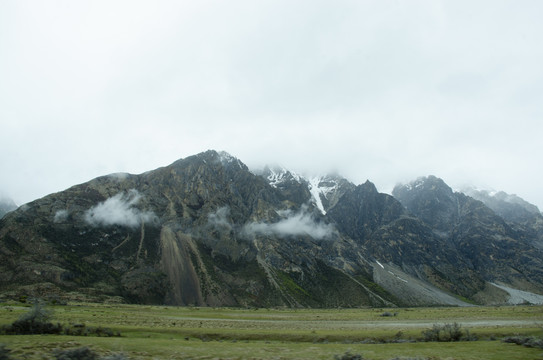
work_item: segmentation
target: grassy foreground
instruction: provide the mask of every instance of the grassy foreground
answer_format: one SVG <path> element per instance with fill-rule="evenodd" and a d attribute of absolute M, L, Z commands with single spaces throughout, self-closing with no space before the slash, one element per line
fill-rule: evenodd
<path fill-rule="evenodd" d="M 53 350 L 88 346 L 102 355 L 123 352 L 129 359 L 241 359 L 330 359 L 348 353 L 362 355 L 364 359 L 422 358 L 437 359 L 543 359 L 543 350 L 500 342 L 501 338 L 510 335 L 528 335 L 543 336 L 543 306 L 443 308 L 372 309 L 333 309 L 328 310 L 302 309 L 242 309 L 90 304 L 73 304 L 64 306 L 49 306 L 53 313 L 52 321 L 68 325 L 102 326 L 121 332 L 122 337 L 69 336 L 63 335 L 0 335 L 0 344 L 5 344 L 14 359 L 49 359 Z M 476 341 L 446 343 L 440 342 L 410 342 L 420 340 L 422 331 L 432 328 L 433 324 L 443 324 L 457 322 L 480 340 Z M 0 325 L 10 324 L 30 308 L 17 304 L 5 304 L 0 307 Z"/>

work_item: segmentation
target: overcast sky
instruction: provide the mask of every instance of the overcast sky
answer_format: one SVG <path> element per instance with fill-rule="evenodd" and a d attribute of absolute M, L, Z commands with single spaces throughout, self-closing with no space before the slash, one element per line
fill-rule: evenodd
<path fill-rule="evenodd" d="M 225 150 L 253 168 L 272 162 L 300 171 L 322 172 L 335 170 L 357 184 L 369 179 L 383 192 L 390 192 L 395 184 L 433 173 L 455 187 L 466 183 L 516 194 L 543 208 L 543 164 L 543 1 L 435 1 L 324 1 L 238 0 L 220 1 L 39 1 L 4 0 L 0 2 L 0 191 L 21 204 L 105 174 L 116 172 L 142 173 L 208 149 Z"/>

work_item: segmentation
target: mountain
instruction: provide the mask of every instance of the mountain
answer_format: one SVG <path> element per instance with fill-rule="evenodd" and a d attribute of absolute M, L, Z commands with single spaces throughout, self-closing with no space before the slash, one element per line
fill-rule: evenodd
<path fill-rule="evenodd" d="M 455 192 L 440 179 L 432 176 L 417 179 L 412 183 L 395 187 L 393 194 L 405 207 L 409 212 L 420 219 L 431 228 L 434 234 L 445 242 L 452 245 L 475 273 L 479 274 L 486 282 L 510 284 L 514 288 L 540 293 L 543 289 L 540 279 L 543 279 L 543 253 L 534 244 L 534 239 L 527 238 L 528 229 L 522 229 L 520 224 L 516 227 L 510 226 L 507 221 L 482 202 L 462 193 Z M 457 268 L 457 271 L 466 272 L 467 268 Z M 484 294 L 474 294 L 473 297 L 484 296 Z"/>
<path fill-rule="evenodd" d="M 502 217 L 508 221 L 521 222 L 525 221 L 534 217 L 541 217 L 542 215 L 537 206 L 530 203 L 518 196 L 513 194 L 508 194 L 502 191 L 496 192 L 495 191 L 481 190 L 471 187 L 467 187 L 460 191 L 471 197 L 482 202 Z"/>
<path fill-rule="evenodd" d="M 469 305 L 465 301 L 485 304 L 510 302 L 509 291 L 530 291 L 530 302 L 543 300 L 542 254 L 529 237 L 530 232 L 514 228 L 484 204 L 465 195 L 455 193 L 438 178 L 427 178 L 419 186 L 413 184 L 395 189 L 396 197 L 378 192 L 371 182 L 355 185 L 337 174 L 307 177 L 280 167 L 268 167 L 257 173 L 252 173 L 242 161 L 226 153 L 210 150 L 139 175 L 112 173 L 23 205 L 0 220 L 0 298 L 46 297 L 73 300 L 209 306 L 357 307 L 362 306 Z"/>
<path fill-rule="evenodd" d="M 6 214 L 11 211 L 15 210 L 17 207 L 13 200 L 7 197 L 0 197 L 0 219 Z"/>
<path fill-rule="evenodd" d="M 227 154 L 210 151 L 174 162 L 168 166 L 139 175 L 117 174 L 102 177 L 35 201 L 10 214 L 0 222 L 0 282 L 4 296 L 43 296 L 50 294 L 68 298 L 187 305 L 270 306 L 351 306 L 392 304 L 390 296 L 366 279 L 356 278 L 357 269 L 356 254 L 350 252 L 350 240 L 340 235 L 313 205 L 286 199 L 284 194 L 261 177 L 251 173 L 243 163 Z"/>
<path fill-rule="evenodd" d="M 473 188 L 465 188 L 460 191 L 471 197 L 482 202 L 508 223 L 508 225 L 514 228 L 521 233 L 525 232 L 524 237 L 530 240 L 534 246 L 543 249 L 543 215 L 537 207 L 516 195 L 508 194 L 502 191 L 498 192 L 484 190 L 480 190 Z"/>
<path fill-rule="evenodd" d="M 327 210 L 335 206 L 343 194 L 356 186 L 339 175 L 332 174 L 307 177 L 278 166 L 273 167 L 265 167 L 259 175 L 265 178 L 272 187 L 279 189 L 283 196 L 287 199 L 304 202 L 311 202 L 324 216 Z"/>

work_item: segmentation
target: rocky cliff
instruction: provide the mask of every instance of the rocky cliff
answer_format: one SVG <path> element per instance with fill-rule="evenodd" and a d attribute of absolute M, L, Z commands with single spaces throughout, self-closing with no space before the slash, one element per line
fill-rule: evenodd
<path fill-rule="evenodd" d="M 497 282 L 503 287 L 542 294 L 541 250 L 534 246 L 529 232 L 513 228 L 486 205 L 467 196 L 455 193 L 438 179 L 428 178 L 420 186 L 412 185 L 396 188 L 395 197 L 379 193 L 371 181 L 357 186 L 337 175 L 306 178 L 289 171 L 269 168 L 255 175 L 239 160 L 224 152 L 208 151 L 140 175 L 116 174 L 101 177 L 27 204 L 8 214 L 0 222 L 0 294 L 4 297 L 18 298 L 28 296 L 86 300 L 183 305 L 329 307 L 427 305 L 508 302 L 507 291 L 492 285 Z"/>

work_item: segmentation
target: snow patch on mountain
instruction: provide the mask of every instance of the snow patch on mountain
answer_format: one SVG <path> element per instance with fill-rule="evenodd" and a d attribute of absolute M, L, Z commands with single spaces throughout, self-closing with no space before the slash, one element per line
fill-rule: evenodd
<path fill-rule="evenodd" d="M 327 213 L 326 212 L 323 205 L 321 197 L 321 192 L 319 188 L 319 186 L 320 178 L 313 178 L 309 180 L 309 189 L 312 196 L 312 200 L 323 215 Z"/>
<path fill-rule="evenodd" d="M 272 168 L 268 168 L 266 169 L 268 173 L 266 177 L 270 185 L 276 188 L 281 184 L 285 182 L 285 181 L 289 181 L 293 180 L 301 184 L 304 179 L 301 175 L 282 167 L 274 167 Z"/>
<path fill-rule="evenodd" d="M 327 209 L 338 200 L 333 197 L 338 197 L 338 190 L 343 186 L 350 184 L 347 180 L 335 175 L 306 176 L 287 169 L 281 166 L 275 166 L 271 167 L 266 167 L 257 174 L 266 179 L 271 186 L 275 188 L 280 188 L 288 187 L 289 184 L 296 183 L 303 185 L 307 188 L 311 196 L 309 201 L 315 205 L 319 212 L 325 215 Z"/>
<path fill-rule="evenodd" d="M 337 189 L 339 185 L 337 181 L 328 177 L 324 176 L 325 177 L 313 177 L 308 180 L 309 186 L 309 190 L 312 196 L 312 200 L 323 215 L 325 215 L 326 211 L 323 204 L 322 199 L 327 199 L 329 194 Z"/>
<path fill-rule="evenodd" d="M 233 164 L 236 165 L 241 168 L 244 168 L 244 164 L 237 158 L 231 155 L 225 151 L 220 151 L 219 153 L 218 151 L 219 160 L 224 166 Z"/>

